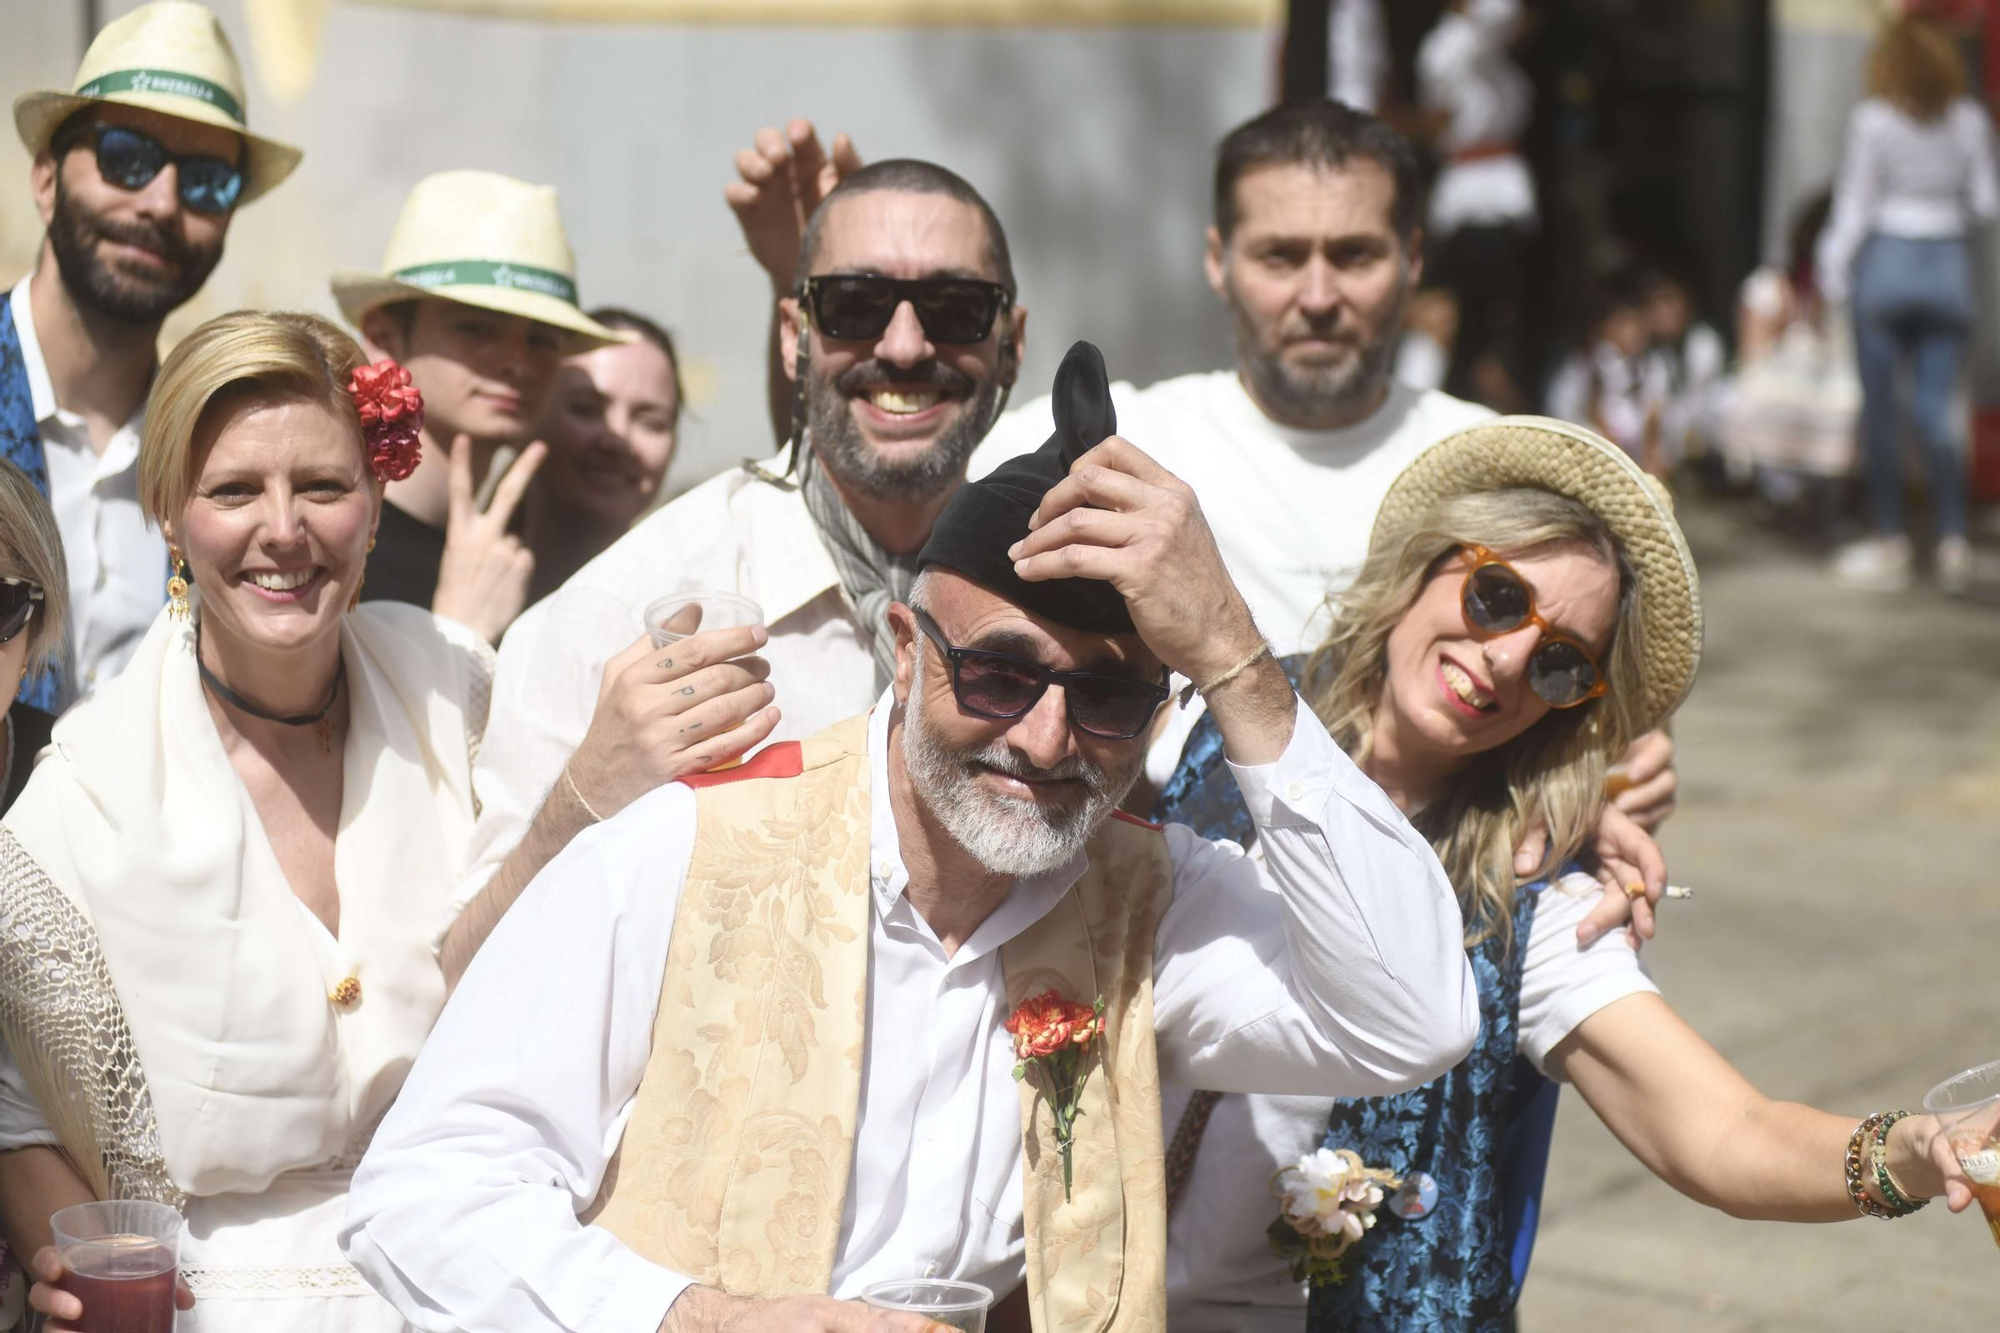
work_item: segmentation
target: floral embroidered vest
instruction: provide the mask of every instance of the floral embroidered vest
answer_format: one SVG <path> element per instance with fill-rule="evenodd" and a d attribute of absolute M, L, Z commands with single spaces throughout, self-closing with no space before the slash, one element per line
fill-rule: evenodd
<path fill-rule="evenodd" d="M 678 905 L 650 1055 L 619 1150 L 588 1220 L 605 1227 L 644 1257 L 735 1295 L 774 1298 L 829 1290 L 854 1149 L 864 1048 L 870 928 L 870 797 L 865 716 L 838 725 L 805 742 L 773 746 L 740 768 L 696 778 L 696 845 Z M 1163 1158 L 1151 995 L 1154 931 L 1172 891 L 1165 839 L 1138 821 L 1112 820 L 1092 839 L 1085 874 L 1044 918 L 1002 949 L 1010 1006 L 1053 985 L 1069 998 L 1104 996 L 1107 1006 L 1101 1070 L 1087 1082 L 1074 1152 L 1074 1198 L 1065 1202 L 1050 1110 L 1030 1079 L 1021 1084 L 1027 1287 L 1036 1333 L 1154 1333 L 1165 1328 Z"/>
<path fill-rule="evenodd" d="M 1533 1245 L 1558 1089 L 1518 1053 L 1518 1009 L 1525 947 L 1545 882 L 1522 887 L 1515 900 L 1511 951 L 1496 936 L 1467 951 L 1478 988 L 1482 1024 L 1473 1049 L 1461 1063 L 1429 1085 L 1391 1096 L 1337 1102 L 1323 1146 L 1354 1149 L 1366 1163 L 1407 1179 L 1420 1171 L 1437 1182 L 1437 1203 L 1426 1216 L 1406 1220 L 1386 1206 L 1377 1213 L 1377 1224 L 1343 1261 L 1345 1279 L 1312 1293 L 1307 1326 L 1310 1333 L 1387 1333 L 1416 1328 L 1478 1333 L 1509 1328 Z M 1188 824 L 1205 836 L 1249 843 L 1256 832 L 1223 758 L 1220 732 L 1206 717 L 1191 732 L 1179 765 L 1162 792 L 1156 818 Z M 1296 685 L 1303 658 L 1283 662 Z"/>
<path fill-rule="evenodd" d="M 6 291 L 0 288 L 0 459 L 17 466 L 44 497 L 49 494 L 50 481 L 19 337 Z M 39 673 L 22 682 L 17 698 L 52 715 L 63 698 L 63 687 L 58 668 Z"/>

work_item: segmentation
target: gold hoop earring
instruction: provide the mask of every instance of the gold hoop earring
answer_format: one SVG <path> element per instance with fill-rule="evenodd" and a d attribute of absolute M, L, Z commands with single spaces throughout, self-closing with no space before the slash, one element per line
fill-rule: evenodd
<path fill-rule="evenodd" d="M 170 546 L 170 576 L 167 582 L 168 607 L 170 618 L 184 621 L 190 618 L 189 586 L 186 576 L 186 566 L 178 550 Z"/>

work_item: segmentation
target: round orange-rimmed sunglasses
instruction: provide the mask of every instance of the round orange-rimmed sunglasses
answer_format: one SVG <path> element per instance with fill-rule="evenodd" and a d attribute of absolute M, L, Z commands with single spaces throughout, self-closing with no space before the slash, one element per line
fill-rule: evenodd
<path fill-rule="evenodd" d="M 1532 590 L 1518 571 L 1485 547 L 1469 544 L 1459 548 L 1469 565 L 1460 593 L 1461 610 L 1468 631 L 1479 639 L 1499 637 L 1532 622 L 1543 636 L 1528 657 L 1526 679 L 1535 694 L 1554 709 L 1575 707 L 1604 694 L 1608 686 L 1594 654 L 1580 641 L 1557 630 L 1535 610 Z"/>

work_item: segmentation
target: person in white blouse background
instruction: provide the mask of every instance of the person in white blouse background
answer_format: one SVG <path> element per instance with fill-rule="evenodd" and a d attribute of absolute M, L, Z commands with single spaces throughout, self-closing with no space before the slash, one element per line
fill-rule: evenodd
<path fill-rule="evenodd" d="M 1962 593 L 1971 579 L 1972 553 L 1967 531 L 1966 466 L 1951 418 L 1951 398 L 1977 313 L 1968 239 L 1972 229 L 2000 215 L 1989 113 L 1965 93 L 1965 68 L 1950 32 L 1933 19 L 1907 15 L 1895 20 L 1879 39 L 1868 64 L 1869 96 L 1852 111 L 1831 217 L 1817 250 L 1818 286 L 1826 301 L 1850 303 L 1863 393 L 1861 429 L 1869 536 L 1835 554 L 1834 576 L 1854 585 L 1892 590 L 1909 586 L 1913 561 L 1903 504 L 1904 470 L 1896 400 L 1901 368 L 1909 368 L 1911 424 L 1923 457 L 1936 542 L 1934 572 L 1945 592 Z"/>
<path fill-rule="evenodd" d="M 248 133 L 244 79 L 218 18 L 203 6 L 171 0 L 141 6 L 104 27 L 86 51 L 72 89 L 26 92 L 14 102 L 15 123 L 32 161 L 29 184 L 46 233 L 36 267 L 0 301 L 0 455 L 14 462 L 51 498 L 67 558 L 71 618 L 65 680 L 41 673 L 27 682 L 27 701 L 54 713 L 124 667 L 166 599 L 167 555 L 137 499 L 139 435 L 163 320 L 197 294 L 219 261 L 233 212 L 282 181 L 301 159 L 298 150 Z"/>
<path fill-rule="evenodd" d="M 1239 1088 L 1394 1090 L 1429 1076 L 1466 1051 L 1476 1023 L 1456 904 L 1428 846 L 1305 713 L 1233 587 L 1190 488 L 1115 435 L 1101 358 L 1079 343 L 1058 375 L 1057 433 L 1043 449 L 957 491 L 925 547 L 910 603 L 891 606 L 898 672 L 872 711 L 744 770 L 660 788 L 570 843 L 501 923 L 466 975 L 358 1173 L 344 1238 L 348 1255 L 419 1328 L 440 1330 L 923 1329 L 925 1320 L 869 1314 L 847 1302 L 875 1280 L 932 1276 L 977 1281 L 1003 1297 L 1026 1280 L 1036 1328 L 1096 1306 L 1110 1329 L 1158 1327 L 1165 1310 L 1157 1084 L 1213 1081 Z M 1265 872 L 1234 847 L 1113 814 L 1138 773 L 1168 668 L 1200 683 L 1266 842 Z M 1105 1015 L 1075 1147 L 1075 1204 L 1048 1135 L 1046 1089 L 1010 1078 L 1009 1008 L 1046 984 Z M 523 985 L 526 978 L 591 978 L 587 985 Z"/>

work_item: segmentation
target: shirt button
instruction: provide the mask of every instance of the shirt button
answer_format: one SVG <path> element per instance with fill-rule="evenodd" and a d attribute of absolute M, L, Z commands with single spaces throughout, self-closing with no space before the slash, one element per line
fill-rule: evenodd
<path fill-rule="evenodd" d="M 1294 780 L 1286 788 L 1289 800 L 1297 801 L 1303 798 L 1305 794 L 1305 785 L 1302 781 Z"/>

